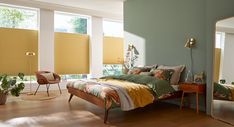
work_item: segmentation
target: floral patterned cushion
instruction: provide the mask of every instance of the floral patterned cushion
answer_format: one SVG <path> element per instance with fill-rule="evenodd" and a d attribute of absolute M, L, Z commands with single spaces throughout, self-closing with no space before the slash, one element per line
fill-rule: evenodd
<path fill-rule="evenodd" d="M 171 77 L 174 72 L 174 70 L 170 69 L 156 69 L 152 71 L 151 71 L 154 77 L 155 77 L 161 80 L 165 80 L 170 81 Z"/>
<path fill-rule="evenodd" d="M 129 70 L 128 74 L 140 74 L 142 72 L 149 72 L 153 69 L 156 69 L 157 68 L 157 64 L 148 66 L 140 67 L 134 67 L 133 69 Z"/>
<path fill-rule="evenodd" d="M 128 74 L 140 74 L 141 73 L 141 69 L 139 68 L 134 68 L 130 70 L 129 70 Z"/>

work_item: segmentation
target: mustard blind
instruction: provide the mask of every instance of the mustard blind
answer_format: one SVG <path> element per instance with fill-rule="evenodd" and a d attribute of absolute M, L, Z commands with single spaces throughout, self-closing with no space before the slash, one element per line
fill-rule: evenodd
<path fill-rule="evenodd" d="M 103 42 L 103 63 L 106 64 L 122 64 L 124 59 L 124 45 L 123 38 L 117 37 L 106 37 L 108 36 L 104 37 Z"/>
<path fill-rule="evenodd" d="M 38 32 L 34 30 L 17 29 L 7 28 L 0 28 L 0 74 L 16 75 L 20 72 L 25 73 L 26 75 L 30 74 L 30 67 L 29 63 L 31 63 L 31 74 L 34 74 L 35 70 L 36 72 L 38 68 Z M 25 55 L 26 52 L 34 52 L 37 54 L 34 56 L 30 57 Z"/>
<path fill-rule="evenodd" d="M 215 52 L 214 61 L 215 61 L 214 68 L 214 80 L 215 82 L 219 82 L 220 67 L 221 53 L 221 49 L 219 48 L 215 48 Z"/>
<path fill-rule="evenodd" d="M 69 33 L 65 33 L 55 32 L 55 72 L 56 72 L 60 74 L 88 74 L 89 72 L 89 36 L 87 35 L 75 34 Z"/>

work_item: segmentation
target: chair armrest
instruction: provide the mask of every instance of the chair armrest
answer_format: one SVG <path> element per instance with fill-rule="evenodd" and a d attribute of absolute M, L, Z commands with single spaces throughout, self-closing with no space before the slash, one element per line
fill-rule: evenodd
<path fill-rule="evenodd" d="M 61 81 L 61 77 L 57 74 L 53 73 L 55 80 L 57 80 Z"/>
<path fill-rule="evenodd" d="M 38 74 L 38 77 L 37 82 L 40 84 L 48 84 L 48 80 L 46 79 L 47 78 L 42 75 Z"/>

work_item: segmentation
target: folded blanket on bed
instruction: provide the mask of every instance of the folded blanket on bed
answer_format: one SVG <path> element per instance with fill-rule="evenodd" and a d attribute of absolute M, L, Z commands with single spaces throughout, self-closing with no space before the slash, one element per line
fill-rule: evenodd
<path fill-rule="evenodd" d="M 117 92 L 120 99 L 121 109 L 124 111 L 126 111 L 134 109 L 139 107 L 143 107 L 151 103 L 153 103 L 154 99 L 154 97 L 151 93 L 149 88 L 147 86 L 140 84 L 138 84 L 126 81 L 116 80 L 111 79 L 107 80 L 101 80 L 97 81 L 102 85 L 105 85 L 110 87 L 114 89 Z"/>

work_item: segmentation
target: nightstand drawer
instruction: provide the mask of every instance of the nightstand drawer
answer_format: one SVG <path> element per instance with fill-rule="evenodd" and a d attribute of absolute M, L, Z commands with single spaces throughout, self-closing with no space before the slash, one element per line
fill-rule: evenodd
<path fill-rule="evenodd" d="M 205 85 L 198 84 L 188 83 L 181 83 L 179 87 L 180 90 L 187 92 L 193 92 L 204 93 L 205 91 Z"/>

